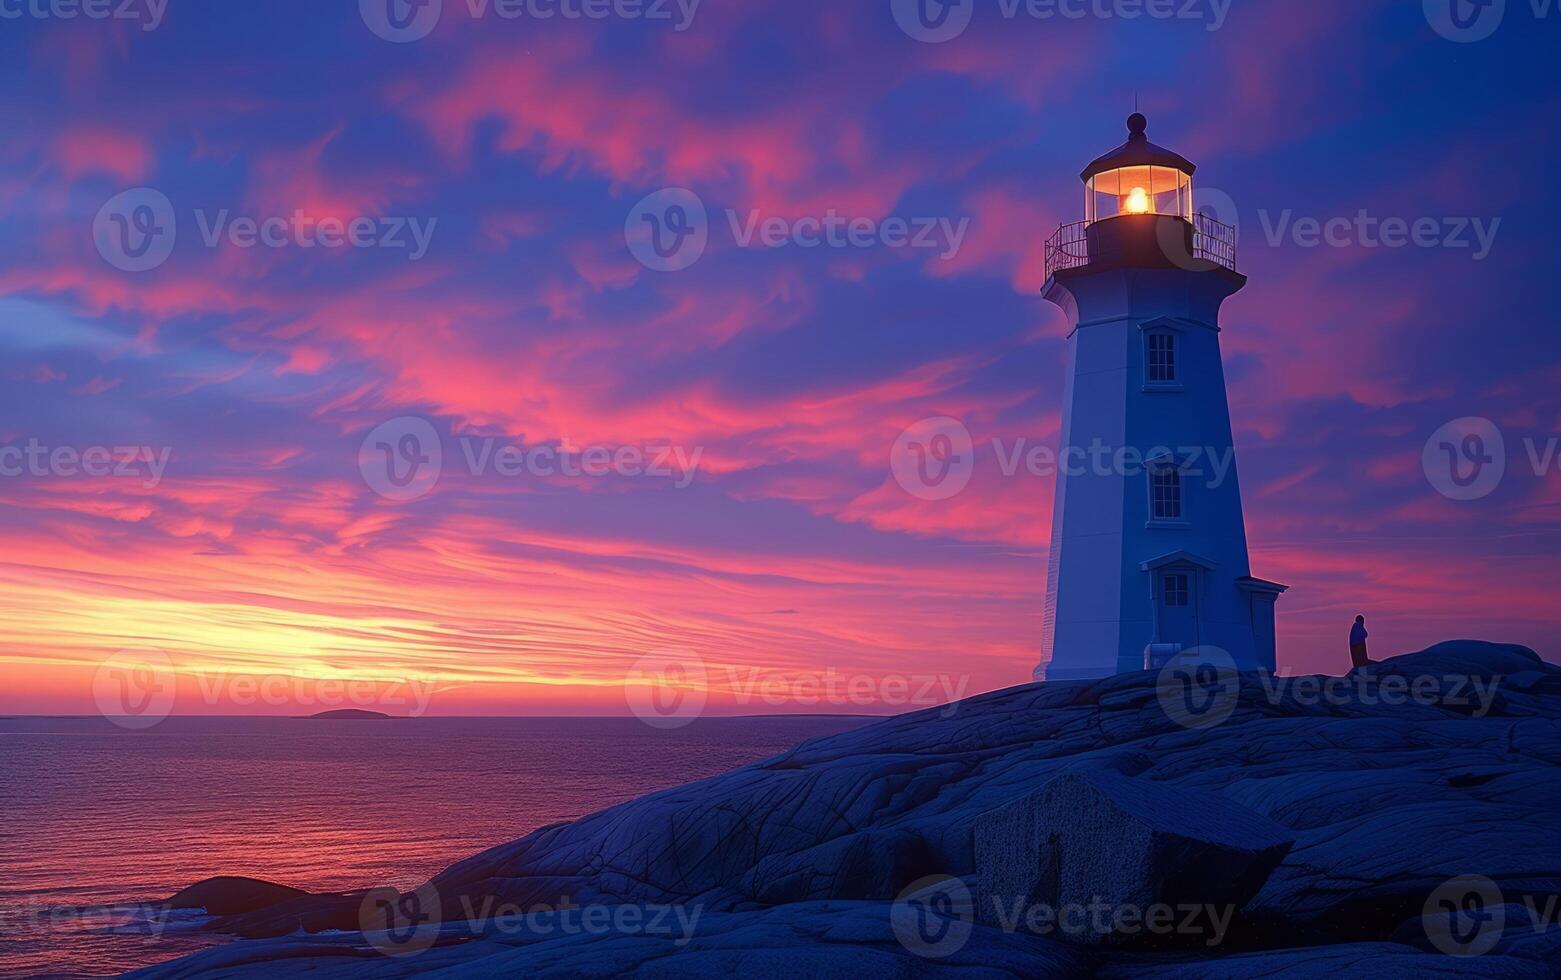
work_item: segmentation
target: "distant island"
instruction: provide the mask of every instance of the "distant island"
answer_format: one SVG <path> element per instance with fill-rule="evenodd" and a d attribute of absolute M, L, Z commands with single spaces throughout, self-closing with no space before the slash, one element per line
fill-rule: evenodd
<path fill-rule="evenodd" d="M 397 717 L 381 712 L 363 709 L 351 708 L 336 709 L 319 712 L 312 715 L 304 716 L 307 720 L 384 720 L 393 719 Z"/>

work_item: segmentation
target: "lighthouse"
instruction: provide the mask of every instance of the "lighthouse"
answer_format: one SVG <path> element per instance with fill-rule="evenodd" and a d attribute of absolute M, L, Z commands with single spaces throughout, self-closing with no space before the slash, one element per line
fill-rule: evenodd
<path fill-rule="evenodd" d="M 1070 329 L 1044 618 L 1043 652 L 1036 678 L 1061 680 L 1099 677 L 1160 666 L 1179 653 L 1224 654 L 1240 669 L 1276 669 L 1275 603 L 1287 586 L 1252 577 L 1221 353 L 1219 315 L 1222 303 L 1247 283 L 1236 267 L 1235 230 L 1194 209 L 1193 162 L 1148 140 L 1146 117 L 1135 112 L 1128 120 L 1129 140 L 1084 168 L 1084 218 L 1062 226 L 1047 244 L 1044 298 L 1064 310 Z"/>

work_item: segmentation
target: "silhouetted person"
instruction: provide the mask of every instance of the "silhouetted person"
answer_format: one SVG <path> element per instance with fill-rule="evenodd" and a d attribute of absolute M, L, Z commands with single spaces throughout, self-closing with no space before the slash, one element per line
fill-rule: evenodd
<path fill-rule="evenodd" d="M 1368 656 L 1366 643 L 1368 635 L 1363 615 L 1358 615 L 1350 631 L 1349 643 L 1353 666 L 1357 668 L 1364 666 L 1370 663 Z"/>

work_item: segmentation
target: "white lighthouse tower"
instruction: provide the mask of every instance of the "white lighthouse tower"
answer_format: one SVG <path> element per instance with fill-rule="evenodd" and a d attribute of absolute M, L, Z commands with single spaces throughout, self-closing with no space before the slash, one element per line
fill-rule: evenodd
<path fill-rule="evenodd" d="M 1222 302 L 1246 284 L 1235 268 L 1235 231 L 1193 209 L 1193 163 L 1147 140 L 1145 117 L 1136 113 L 1128 119 L 1129 140 L 1085 168 L 1085 220 L 1064 225 L 1047 244 L 1045 298 L 1066 312 L 1071 327 L 1051 543 L 1043 654 L 1036 675 L 1050 680 L 1090 678 L 1158 666 L 1178 652 L 1213 648 L 1226 652 L 1240 669 L 1275 669 L 1275 601 L 1287 587 L 1251 576 L 1220 347 L 1218 316 Z"/>

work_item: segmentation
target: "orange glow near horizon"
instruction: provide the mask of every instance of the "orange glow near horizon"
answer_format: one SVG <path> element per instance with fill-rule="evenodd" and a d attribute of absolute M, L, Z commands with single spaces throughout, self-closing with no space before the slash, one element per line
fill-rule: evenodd
<path fill-rule="evenodd" d="M 1004 644 L 996 625 L 965 600 L 981 576 L 924 574 L 927 584 L 943 579 L 927 613 L 944 622 L 916 624 L 895 613 L 894 593 L 907 587 L 909 571 L 860 563 L 810 560 L 783 564 L 744 556 L 697 554 L 632 541 L 544 539 L 489 521 L 447 520 L 412 544 L 378 546 L 361 555 L 348 552 L 233 556 L 183 554 L 174 540 L 154 555 L 47 549 L 52 568 L 14 562 L 0 566 L 0 584 L 13 600 L 0 607 L 0 626 L 14 642 L 0 657 L 9 681 L 0 708 L 9 713 L 94 713 L 93 675 L 107 659 L 156 653 L 166 657 L 179 686 L 175 714 L 302 714 L 308 695 L 258 697 L 252 686 L 267 683 L 275 694 L 357 682 L 374 691 L 417 684 L 434 693 L 422 710 L 432 714 L 625 714 L 624 679 L 639 658 L 666 648 L 688 649 L 709 669 L 711 710 L 732 713 L 806 711 L 807 704 L 775 703 L 732 689 L 751 677 L 798 679 L 828 669 L 881 678 L 936 659 L 935 650 L 959 648 L 970 653 L 951 688 L 970 693 L 976 673 L 986 688 L 1021 679 L 1024 643 Z M 869 699 L 817 706 L 817 711 L 882 711 Z M 620 566 L 651 560 L 668 567 L 664 575 L 628 574 Z M 1004 584 L 994 575 L 984 583 L 989 596 L 1002 595 Z M 687 589 L 690 574 L 705 581 L 701 590 Z M 382 710 L 408 714 L 410 705 L 392 704 Z M 504 553 L 524 542 L 524 553 Z"/>
<path fill-rule="evenodd" d="M 121 650 L 169 658 L 179 714 L 308 713 L 296 694 L 257 704 L 242 684 L 430 683 L 429 714 L 627 714 L 625 681 L 641 658 L 671 647 L 699 657 L 712 712 L 886 711 L 921 705 L 757 697 L 753 678 L 805 690 L 814 676 L 954 678 L 967 695 L 1027 682 L 1039 656 L 1055 480 L 1029 471 L 1033 452 L 1058 450 L 1068 374 L 1068 315 L 1044 299 L 1050 231 L 1099 212 L 1192 214 L 1193 174 L 1147 164 L 1095 174 L 1080 201 L 1079 166 L 1121 140 L 1123 58 L 1106 29 L 1017 31 L 980 17 L 957 44 L 913 43 L 875 4 L 712 3 L 697 29 L 633 37 L 634 24 L 559 23 L 525 38 L 452 17 L 416 52 L 374 39 L 351 4 L 301 4 L 287 31 L 240 31 L 210 3 L 143 37 L 47 20 L 5 35 L 22 92 L 0 152 L 0 469 L 32 439 L 59 448 L 145 443 L 168 454 L 157 479 L 0 473 L 0 714 L 95 714 L 98 671 Z M 1224 223 L 1246 218 L 1239 266 L 1250 282 L 1222 306 L 1219 338 L 1254 575 L 1290 585 L 1277 608 L 1280 665 L 1298 672 L 1339 671 L 1354 615 L 1368 615 L 1374 657 L 1467 636 L 1558 652 L 1554 589 L 1561 482 L 1546 447 L 1561 425 L 1552 305 L 1525 195 L 1551 186 L 1524 123 L 1551 117 L 1543 87 L 1499 100 L 1488 145 L 1449 145 L 1431 113 L 1390 114 L 1352 72 L 1315 73 L 1318 44 L 1367 37 L 1349 4 L 1269 5 L 1176 44 L 1129 38 L 1131 60 L 1212 99 L 1156 93 L 1152 133 L 1198 163 L 1199 201 Z M 468 463 L 466 439 L 514 447 L 674 447 L 699 456 L 697 478 L 504 476 Z M 1301 228 L 1369 207 L 1374 221 L 1426 210 L 1506 218 L 1482 249 L 1309 244 Z M 1507 435 L 1505 479 L 1488 499 L 1453 502 L 1429 483 L 1421 451 L 1444 422 L 1487 417 Z M 440 222 L 421 259 L 408 248 L 239 245 L 235 223 L 305 216 Z M 425 498 L 377 494 L 358 465 L 365 434 L 410 417 L 438 430 L 444 472 Z M 131 271 L 94 232 L 95 215 L 131 187 L 157 190 L 176 208 L 177 246 L 157 267 Z M 941 500 L 907 489 L 890 460 L 900 437 L 943 417 L 967 427 L 975 456 L 968 484 Z M 668 187 L 692 191 L 710 219 L 698 259 L 671 274 L 635 252 L 636 205 Z M 343 83 L 320 98 L 317 70 L 277 71 L 305 32 L 344 60 Z M 799 231 L 840 223 L 847 244 L 765 246 L 774 221 Z M 1375 157 L 1416 166 L 1338 167 L 1340 141 L 1366 138 Z M 1282 193 L 1299 207 L 1281 230 L 1255 218 Z M 1355 60 L 1390 74 L 1422 56 L 1408 58 Z M 226 211 L 228 235 L 202 228 Z M 1491 158 L 1514 173 L 1490 181 Z"/>

